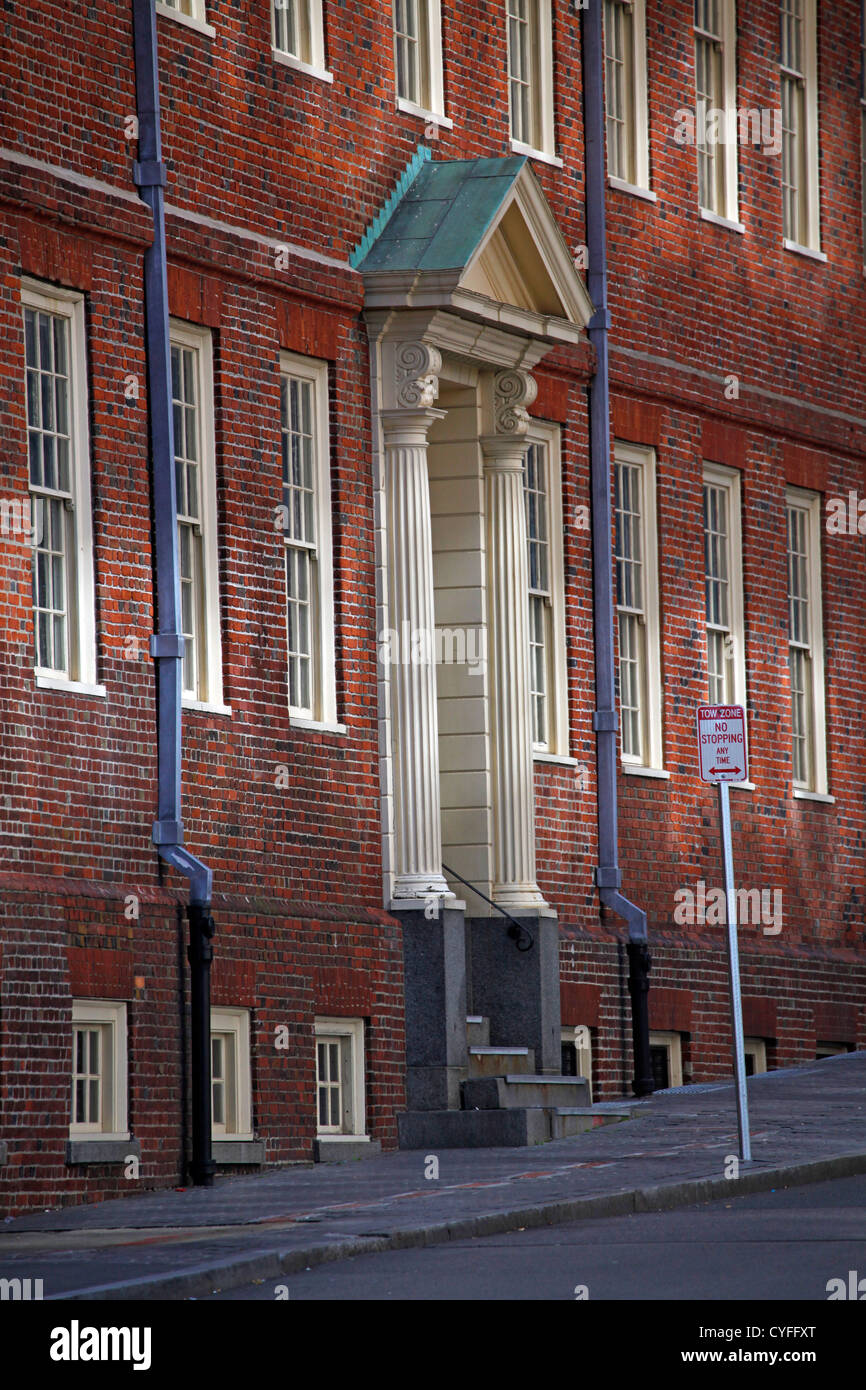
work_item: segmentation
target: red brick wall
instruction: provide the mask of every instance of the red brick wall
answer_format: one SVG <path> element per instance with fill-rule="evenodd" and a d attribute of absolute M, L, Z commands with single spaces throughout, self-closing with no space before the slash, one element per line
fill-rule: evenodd
<path fill-rule="evenodd" d="M 324 4 L 330 85 L 271 62 L 267 3 L 214 0 L 207 8 L 215 39 L 160 17 L 172 312 L 213 330 L 224 684 L 233 715 L 185 714 L 184 813 L 189 846 L 215 870 L 215 1001 L 253 1009 L 255 1120 L 273 1162 L 309 1156 L 313 1129 L 311 1024 L 315 1014 L 361 1013 L 368 1020 L 369 1130 L 391 1146 L 403 1097 L 401 953 L 396 929 L 382 916 L 369 372 L 361 280 L 346 259 L 425 133 L 424 121 L 396 111 L 388 6 Z M 676 888 L 719 881 L 715 800 L 695 779 L 694 708 L 704 697 L 701 458 L 741 468 L 752 775 L 758 790 L 732 793 L 738 881 L 784 890 L 784 932 L 744 944 L 744 989 L 765 1028 L 773 1021 L 780 1062 L 806 1059 L 819 1028 L 862 1029 L 863 801 L 862 541 L 825 537 L 824 586 L 831 807 L 792 799 L 786 636 L 784 484 L 866 494 L 862 391 L 863 276 L 859 229 L 858 3 L 821 6 L 820 84 L 823 265 L 782 250 L 779 162 L 746 148 L 740 158 L 742 236 L 699 219 L 694 150 L 673 141 L 674 111 L 694 101 L 690 3 L 647 6 L 653 203 L 608 192 L 614 435 L 657 449 L 667 782 L 620 779 L 620 833 L 625 893 L 649 911 L 656 1019 L 684 992 L 691 996 L 690 1058 L 696 1080 L 726 1074 L 726 990 L 722 943 L 709 930 L 673 926 Z M 11 1146 L 0 1188 L 42 1205 L 121 1189 L 116 1169 L 84 1175 L 65 1168 L 70 1000 L 77 993 L 129 1000 L 131 1123 L 143 1146 L 143 1181 L 172 1184 L 181 1178 L 183 882 L 159 865 L 149 838 L 155 803 L 155 702 L 148 638 L 154 626 L 141 271 L 151 223 L 130 179 L 135 148 L 123 126 L 135 108 L 130 8 L 98 0 L 82 15 L 56 0 L 8 13 L 0 62 L 0 107 L 7 146 L 43 164 L 0 161 L 0 490 L 17 495 L 27 489 L 20 273 L 74 287 L 87 295 L 99 675 L 106 701 L 34 688 L 28 550 L 0 536 L 0 849 L 2 1136 Z M 578 520 L 589 501 L 586 389 L 592 353 L 560 348 L 541 365 L 536 413 L 561 422 L 571 754 L 580 766 L 536 765 L 539 884 L 562 918 L 564 996 L 572 1013 L 582 1001 L 568 989 L 595 988 L 595 1042 L 604 1094 L 616 1094 L 630 1075 L 622 924 L 600 912 L 591 874 L 597 858 L 590 531 Z M 322 357 L 330 364 L 338 705 L 346 736 L 289 728 L 280 558 L 270 522 L 279 497 L 277 373 L 280 348 Z M 509 154 L 503 17 L 496 6 L 443 2 L 447 106 L 455 125 L 430 141 L 437 159 Z M 585 240 L 579 11 L 553 0 L 559 168 L 533 161 L 569 247 Z M 741 105 L 778 106 L 774 3 L 741 0 L 738 63 Z M 268 1041 L 283 1021 L 294 1039 L 287 1055 Z M 142 382 L 137 402 L 122 393 L 129 372 Z M 130 893 L 142 901 L 137 922 L 123 916 Z M 275 788 L 275 768 L 290 765 L 290 788 Z M 728 374 L 740 377 L 739 400 L 723 395 Z M 821 1014 L 840 994 L 845 1020 Z"/>

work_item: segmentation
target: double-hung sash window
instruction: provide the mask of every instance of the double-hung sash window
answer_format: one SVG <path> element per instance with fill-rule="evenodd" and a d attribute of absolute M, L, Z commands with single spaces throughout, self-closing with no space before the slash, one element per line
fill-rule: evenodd
<path fill-rule="evenodd" d="M 440 0 L 393 0 L 393 40 L 397 98 L 400 108 L 422 114 L 444 115 L 444 103 L 441 38 L 441 13 Z"/>
<path fill-rule="evenodd" d="M 288 59 L 293 66 L 311 70 L 315 76 L 331 78 L 325 71 L 324 33 L 322 7 L 322 0 L 271 0 L 272 18 L 272 42 L 274 55 L 281 59 Z"/>
<path fill-rule="evenodd" d="M 524 490 L 528 553 L 530 684 L 533 746 L 536 752 L 568 755 L 567 708 L 564 645 L 563 579 L 562 570 L 562 525 L 558 431 L 533 420 L 524 465 Z"/>
<path fill-rule="evenodd" d="M 211 1088 L 212 1136 L 218 1139 L 248 1139 L 252 1138 L 251 1091 L 250 1015 L 248 1010 L 216 1007 L 211 1010 Z"/>
<path fill-rule="evenodd" d="M 552 607 L 550 585 L 549 531 L 546 461 L 542 444 L 532 444 L 527 451 L 525 461 L 525 494 L 527 518 L 529 601 L 530 683 L 532 710 L 533 743 L 541 748 L 548 747 L 549 727 L 549 703 L 552 678 L 551 664 L 552 648 Z"/>
<path fill-rule="evenodd" d="M 364 1026 L 363 1019 L 322 1018 L 314 1021 L 316 1056 L 316 1108 L 317 1132 L 323 1136 L 364 1136 L 366 1127 L 365 1104 Z"/>
<path fill-rule="evenodd" d="M 90 1000 L 74 1000 L 72 1008 L 72 1060 L 70 1134 L 82 1138 L 127 1137 L 127 1032 L 125 1003 Z"/>
<path fill-rule="evenodd" d="M 708 685 L 708 703 L 712 705 L 745 705 L 745 665 L 739 473 L 714 465 L 705 465 L 703 493 L 705 570 L 705 609 Z"/>
<path fill-rule="evenodd" d="M 822 794 L 827 793 L 827 780 L 824 699 L 824 671 L 820 544 L 820 497 L 791 488 L 786 495 L 788 569 L 789 654 L 792 712 L 792 744 L 794 790 Z"/>
<path fill-rule="evenodd" d="M 185 639 L 181 689 L 186 703 L 222 708 L 221 648 L 217 573 L 218 559 L 215 452 L 213 421 L 212 348 L 210 332 L 177 322 L 171 328 L 171 362 L 174 450 L 181 603 L 181 627 Z"/>
<path fill-rule="evenodd" d="M 780 70 L 782 129 L 782 161 L 783 233 L 785 241 L 793 245 L 816 250 L 820 248 L 818 174 L 817 47 L 816 0 L 780 0 Z"/>
<path fill-rule="evenodd" d="M 513 144 L 521 151 L 554 156 L 551 0 L 505 0 L 507 31 L 507 62 L 510 132 Z"/>
<path fill-rule="evenodd" d="M 649 179 L 645 14 L 645 0 L 604 0 L 604 35 L 605 101 L 608 173 L 611 178 L 632 187 L 648 189 Z"/>
<path fill-rule="evenodd" d="M 657 543 L 655 519 L 655 458 L 652 450 L 617 442 L 615 453 L 615 548 L 621 742 L 622 763 L 661 771 L 663 755 L 662 732 Z"/>
<path fill-rule="evenodd" d="M 697 153 L 700 207 L 705 211 L 734 222 L 738 217 L 737 162 L 738 127 L 735 48 L 736 40 L 736 0 L 695 0 L 694 11 Z"/>
<path fill-rule="evenodd" d="M 173 10 L 188 17 L 203 20 L 205 16 L 205 7 L 204 0 L 160 0 L 160 4 L 166 9 Z"/>
<path fill-rule="evenodd" d="M 33 549 L 32 594 L 37 679 L 44 684 L 71 682 L 96 690 L 96 656 L 84 310 L 82 296 L 28 281 L 22 288 L 29 485 L 29 536 Z"/>
<path fill-rule="evenodd" d="M 333 577 L 332 571 L 327 368 L 324 363 L 283 353 L 280 389 L 280 415 L 282 470 L 282 495 L 281 514 L 285 569 L 289 707 L 292 715 L 327 724 L 336 720 L 334 652 Z"/>

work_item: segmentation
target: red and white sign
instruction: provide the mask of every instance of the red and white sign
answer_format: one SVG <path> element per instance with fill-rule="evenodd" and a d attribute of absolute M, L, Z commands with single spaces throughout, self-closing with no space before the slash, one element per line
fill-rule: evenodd
<path fill-rule="evenodd" d="M 738 706 L 698 707 L 697 714 L 698 742 L 701 780 L 709 783 L 738 782 L 748 780 L 748 760 L 746 734 L 746 717 L 743 708 Z"/>

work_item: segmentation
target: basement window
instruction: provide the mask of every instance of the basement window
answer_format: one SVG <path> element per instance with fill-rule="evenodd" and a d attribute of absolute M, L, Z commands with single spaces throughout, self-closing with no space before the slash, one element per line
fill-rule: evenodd
<path fill-rule="evenodd" d="M 768 1069 L 767 1062 L 767 1051 L 766 1042 L 763 1038 L 747 1037 L 744 1040 L 745 1068 L 746 1076 L 765 1073 Z"/>
<path fill-rule="evenodd" d="M 590 1092 L 590 1104 L 592 1097 L 592 1040 L 591 1029 L 586 1025 L 575 1025 L 561 1028 L 561 1069 L 564 1076 L 582 1077 L 588 1081 Z"/>
<path fill-rule="evenodd" d="M 681 1036 L 678 1032 L 668 1031 L 651 1031 L 649 1039 L 652 1074 L 655 1091 L 683 1086 L 682 1050 Z"/>
<path fill-rule="evenodd" d="M 128 1139 L 127 1100 L 127 1024 L 125 1003 L 87 999 L 72 1001 L 72 1056 L 70 1137 L 78 1139 Z"/>
<path fill-rule="evenodd" d="M 214 1139 L 252 1140 L 250 1065 L 250 1018 L 248 1009 L 211 1008 L 211 1065 L 212 1133 Z"/>
<path fill-rule="evenodd" d="M 817 1041 L 815 1047 L 815 1059 L 818 1060 L 837 1055 L 842 1055 L 855 1050 L 852 1044 L 838 1042 L 822 1041 Z"/>
<path fill-rule="evenodd" d="M 366 1128 L 364 1060 L 364 1024 L 362 1019 L 318 1018 L 314 1021 L 316 1056 L 316 1110 L 318 1135 L 330 1137 L 364 1137 Z"/>

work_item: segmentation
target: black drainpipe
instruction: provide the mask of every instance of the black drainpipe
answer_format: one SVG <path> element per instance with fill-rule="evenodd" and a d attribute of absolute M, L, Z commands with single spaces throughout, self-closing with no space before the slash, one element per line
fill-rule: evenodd
<path fill-rule="evenodd" d="M 617 800 L 618 717 L 616 712 L 614 649 L 609 377 L 609 326 L 605 201 L 605 134 L 602 0 L 591 0 L 581 15 L 584 108 L 588 289 L 595 311 L 587 330 L 596 355 L 596 370 L 589 387 L 595 677 L 596 708 L 592 717 L 597 743 L 598 795 L 598 866 L 594 874 L 601 902 L 625 921 L 628 927 L 629 988 L 632 1004 L 634 1075 L 631 1088 L 638 1097 L 654 1091 L 649 1048 L 648 994 L 651 959 L 647 946 L 647 914 L 621 894 L 622 873 L 618 865 Z"/>
<path fill-rule="evenodd" d="M 155 0 L 133 0 L 134 57 L 138 124 L 138 157 L 133 173 L 142 198 L 152 211 L 154 236 L 144 258 L 145 331 L 157 590 L 157 631 L 150 641 L 156 668 L 158 723 L 158 814 L 151 835 L 162 859 L 188 878 L 190 889 L 188 906 L 191 1010 L 192 1154 L 190 1173 L 194 1185 L 212 1186 L 214 1173 L 211 1133 L 210 980 L 214 926 L 211 910 L 212 871 L 184 848 L 181 812 L 181 685 L 184 642 L 181 627 L 180 582 L 175 496 L 175 478 L 164 199 L 166 175 L 161 155 L 159 84 Z"/>

